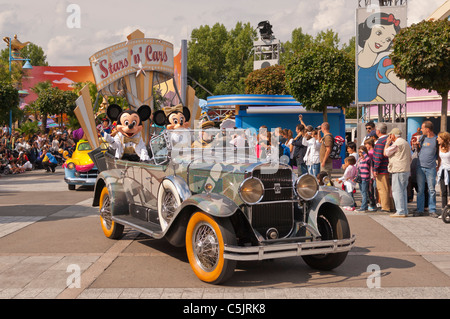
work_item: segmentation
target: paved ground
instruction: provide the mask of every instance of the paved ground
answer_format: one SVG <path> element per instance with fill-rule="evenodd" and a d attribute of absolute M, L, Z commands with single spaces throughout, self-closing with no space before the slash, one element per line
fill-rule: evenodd
<path fill-rule="evenodd" d="M 379 264 L 385 262 L 396 263 L 396 268 L 404 271 L 398 271 L 398 286 L 395 282 L 385 285 L 384 278 L 387 271 L 383 266 L 378 277 L 371 277 L 369 270 L 363 278 L 367 278 L 367 285 L 374 285 L 375 288 L 352 286 L 352 275 L 346 278 L 330 277 L 328 283 L 314 286 L 314 280 L 328 280 L 322 275 L 314 273 L 305 286 L 297 287 L 283 283 L 269 287 L 253 286 L 250 281 L 243 287 L 214 287 L 199 284 L 198 287 L 186 288 L 173 287 L 158 288 L 115 286 L 108 274 L 121 259 L 128 256 L 138 257 L 161 256 L 163 252 L 145 247 L 145 253 L 134 245 L 140 234 L 130 230 L 122 240 L 115 242 L 96 240 L 88 253 L 80 248 L 90 244 L 76 230 L 99 226 L 93 219 L 98 217 L 96 208 L 91 207 L 91 192 L 74 191 L 69 198 L 63 198 L 67 187 L 53 176 L 35 172 L 0 179 L 0 238 L 2 242 L 0 249 L 0 298 L 7 299 L 41 298 L 82 299 L 138 298 L 151 299 L 247 299 L 334 298 L 383 299 L 450 298 L 450 225 L 432 217 L 414 217 L 402 219 L 395 219 L 380 213 L 365 214 L 353 212 L 346 213 L 352 225 L 371 220 L 386 238 L 398 238 L 408 249 L 397 250 L 397 241 L 390 247 L 383 247 L 382 259 L 377 252 L 370 252 L 370 243 L 363 240 L 365 234 L 359 234 L 358 248 L 351 251 L 348 258 L 372 258 Z M 33 205 L 33 192 L 50 185 L 56 196 L 48 203 L 47 214 L 34 215 L 30 209 Z M 417 278 L 416 285 L 401 287 L 401 281 L 412 275 L 412 266 L 408 258 L 415 259 L 415 271 L 426 270 L 428 278 L 435 278 L 431 286 Z M 42 231 L 51 232 L 55 222 L 67 234 L 66 241 L 43 246 L 52 236 L 43 236 Z M 82 282 L 69 281 L 70 275 L 69 271 L 83 273 Z M 29 238 L 19 237 L 18 232 L 26 226 Z M 21 198 L 23 206 L 13 205 L 17 198 Z M 126 276 L 117 280 L 116 284 L 128 280 Z M 80 285 L 74 288 L 67 286 L 71 284 Z M 404 253 L 405 259 L 397 258 Z M 97 228 L 93 233 L 100 235 Z M 376 286 L 379 277 L 381 285 Z M 108 281 L 109 286 L 101 285 Z M 78 267 L 71 270 L 71 265 Z"/>

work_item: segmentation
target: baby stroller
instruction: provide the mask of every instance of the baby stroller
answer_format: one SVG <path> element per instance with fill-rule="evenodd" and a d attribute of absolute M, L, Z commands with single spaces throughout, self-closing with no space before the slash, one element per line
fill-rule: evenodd
<path fill-rule="evenodd" d="M 444 223 L 450 223 L 450 207 L 448 204 L 444 209 L 442 213 L 442 219 Z"/>

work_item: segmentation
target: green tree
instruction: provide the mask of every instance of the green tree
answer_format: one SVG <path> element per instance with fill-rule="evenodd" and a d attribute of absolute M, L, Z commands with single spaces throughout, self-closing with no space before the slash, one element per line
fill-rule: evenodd
<path fill-rule="evenodd" d="M 284 64 L 298 52 L 305 49 L 313 43 L 314 38 L 310 35 L 304 33 L 301 27 L 293 30 L 291 36 L 291 41 L 287 41 L 282 45 L 283 51 L 280 56 L 280 64 Z"/>
<path fill-rule="evenodd" d="M 48 80 L 46 81 L 40 82 L 35 85 L 31 90 L 39 96 L 39 94 L 43 91 L 52 87 L 52 82 Z"/>
<path fill-rule="evenodd" d="M 191 41 L 188 42 L 188 76 L 202 85 L 207 90 L 197 90 L 196 95 L 200 98 L 206 99 L 207 95 L 230 94 L 243 94 L 245 90 L 245 79 L 253 68 L 253 57 L 251 53 L 253 46 L 253 42 L 256 38 L 256 30 L 248 23 L 238 22 L 233 30 L 228 31 L 222 24 L 217 23 L 212 27 L 206 25 L 193 30 L 191 34 Z"/>
<path fill-rule="evenodd" d="M 9 125 L 10 113 L 12 114 L 13 122 L 18 119 L 21 113 L 19 107 L 18 109 L 19 103 L 19 94 L 17 89 L 13 87 L 12 83 L 5 81 L 0 81 L 0 123 Z"/>
<path fill-rule="evenodd" d="M 8 60 L 4 61 L 5 60 L 0 59 L 0 81 L 11 83 L 13 86 L 18 87 L 20 86 L 24 72 L 21 66 L 21 64 L 16 63 L 12 63 L 11 66 L 11 73 L 9 70 L 9 64 Z"/>
<path fill-rule="evenodd" d="M 314 44 L 297 54 L 286 63 L 286 83 L 288 90 L 293 97 L 302 103 L 307 110 L 312 110 L 322 112 L 324 121 L 327 121 L 327 106 L 347 107 L 354 98 L 354 61 L 344 52 L 334 47 L 322 44 Z"/>
<path fill-rule="evenodd" d="M 77 97 L 77 94 L 71 91 L 63 91 L 58 88 L 54 87 L 48 87 L 40 90 L 38 97 L 33 104 L 37 111 L 41 114 L 42 120 L 42 124 L 41 131 L 44 132 L 46 128 L 48 115 L 59 114 L 73 114 L 73 110 L 76 108 L 75 101 Z"/>
<path fill-rule="evenodd" d="M 30 62 L 32 66 L 48 66 L 47 58 L 43 49 L 39 46 L 33 43 L 31 43 L 27 45 L 27 46 L 20 50 L 20 54 L 21 58 L 26 59 L 30 59 Z M 9 46 L 1 51 L 0 56 L 2 60 L 8 62 L 9 60 Z M 21 64 L 24 61 L 20 61 Z"/>
<path fill-rule="evenodd" d="M 79 82 L 72 84 L 73 92 L 78 96 L 80 95 L 80 91 L 87 85 L 88 85 L 91 102 L 95 112 L 97 112 L 101 103 L 103 102 L 103 96 L 98 96 L 98 91 L 96 85 L 89 81 L 84 82 Z M 129 106 L 125 97 L 120 97 L 106 96 L 106 99 L 110 105 L 114 103 L 119 105 L 127 109 Z M 97 105 L 94 104 L 97 102 Z"/>
<path fill-rule="evenodd" d="M 348 44 L 344 44 L 342 47 L 342 50 L 348 54 L 348 55 L 354 59 L 355 59 L 355 54 L 356 56 L 355 49 L 355 36 L 354 36 L 349 40 Z"/>
<path fill-rule="evenodd" d="M 33 121 L 35 122 L 30 121 L 26 120 L 28 121 L 23 122 L 17 130 L 19 133 L 24 134 L 24 135 L 29 137 L 39 132 L 38 121 Z"/>
<path fill-rule="evenodd" d="M 217 85 L 214 92 L 218 95 L 225 94 L 242 94 L 245 90 L 245 80 L 247 76 L 253 69 L 253 56 L 252 54 L 253 42 L 256 38 L 256 31 L 249 23 L 245 24 L 238 22 L 235 27 L 229 33 L 228 39 L 224 47 L 225 63 L 223 71 L 224 75 L 222 80 Z"/>
<path fill-rule="evenodd" d="M 245 94 L 256 94 L 279 95 L 283 95 L 287 94 L 287 90 L 285 80 L 285 70 L 284 66 L 280 65 L 272 66 L 254 71 L 249 74 L 245 81 Z"/>
<path fill-rule="evenodd" d="M 191 34 L 191 41 L 188 42 L 188 75 L 196 81 L 198 82 L 210 92 L 214 92 L 216 85 L 224 79 L 223 70 L 226 62 L 225 60 L 224 47 L 228 38 L 228 32 L 223 24 L 216 23 L 212 28 L 210 26 L 206 25 L 193 30 Z M 204 90 L 197 90 L 196 95 L 200 98 L 206 99 L 209 94 Z"/>
<path fill-rule="evenodd" d="M 317 35 L 313 42 L 316 44 L 322 44 L 329 47 L 338 48 L 339 46 L 340 40 L 338 34 L 333 31 L 334 30 L 328 29 L 325 31 L 320 31 Z"/>
<path fill-rule="evenodd" d="M 447 131 L 448 92 L 450 88 L 450 21 L 446 20 L 430 21 L 423 21 L 403 29 L 394 38 L 393 52 L 390 56 L 395 67 L 394 70 L 399 78 L 406 80 L 408 86 L 419 90 L 423 89 L 434 90 L 442 97 L 441 120 L 441 131 Z"/>

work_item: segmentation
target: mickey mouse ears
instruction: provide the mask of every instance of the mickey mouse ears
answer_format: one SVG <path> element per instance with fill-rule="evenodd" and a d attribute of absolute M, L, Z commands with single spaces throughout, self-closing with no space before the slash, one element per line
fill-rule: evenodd
<path fill-rule="evenodd" d="M 106 112 L 107 117 L 112 121 L 116 121 L 119 117 L 119 116 L 123 111 L 121 107 L 117 104 L 112 104 L 108 106 Z"/>
<path fill-rule="evenodd" d="M 146 105 L 142 105 L 137 109 L 137 113 L 138 113 L 141 120 L 141 122 L 143 122 L 149 119 L 151 115 L 151 110 L 150 106 Z"/>
<path fill-rule="evenodd" d="M 123 110 L 119 105 L 115 104 L 110 104 L 112 105 L 109 105 L 106 111 L 106 114 L 108 118 L 112 121 L 117 121 L 123 111 Z M 141 120 L 141 122 L 143 122 L 149 119 L 151 115 L 151 110 L 150 106 L 146 105 L 141 105 L 136 111 L 138 114 Z"/>

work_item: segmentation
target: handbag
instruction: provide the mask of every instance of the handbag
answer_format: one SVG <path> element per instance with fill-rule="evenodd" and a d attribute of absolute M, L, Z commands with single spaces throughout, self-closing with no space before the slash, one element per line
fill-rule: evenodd
<path fill-rule="evenodd" d="M 360 170 L 358 167 L 357 172 L 357 173 L 353 180 L 353 182 L 357 183 L 358 184 L 362 182 L 361 173 L 360 175 Z"/>

